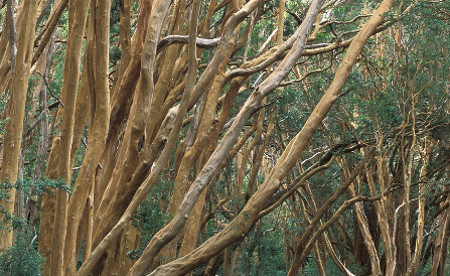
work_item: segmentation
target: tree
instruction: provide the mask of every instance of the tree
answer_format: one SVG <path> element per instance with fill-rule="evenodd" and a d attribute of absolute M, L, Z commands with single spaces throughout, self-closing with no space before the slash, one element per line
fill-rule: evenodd
<path fill-rule="evenodd" d="M 0 37 L 0 87 L 8 105 L 2 111 L 6 120 L 2 143 L 3 158 L 1 168 L 3 220 L 2 253 L 14 242 L 13 222 L 23 218 L 36 234 L 40 254 L 45 257 L 43 275 L 183 275 L 188 273 L 210 275 L 220 270 L 223 275 L 263 273 L 263 252 L 281 245 L 286 260 L 275 269 L 293 275 L 315 269 L 324 276 L 331 268 L 349 276 L 358 273 L 415 275 L 428 265 L 434 273 L 444 274 L 449 233 L 448 160 L 448 81 L 445 73 L 448 32 L 436 22 L 446 22 L 446 3 L 384 0 L 378 4 L 362 1 L 238 1 L 89 1 L 59 0 L 21 3 L 16 9 L 12 0 L 2 5 L 1 15 L 7 14 Z M 434 50 L 421 43 L 429 30 L 441 38 Z M 253 269 L 242 263 L 243 256 L 261 261 Z M 35 228 L 34 214 L 39 216 L 39 229 Z M 269 228 L 269 217 L 278 224 Z M 16 24 L 18 40 L 13 39 Z M 45 164 L 45 178 L 40 173 Z"/>

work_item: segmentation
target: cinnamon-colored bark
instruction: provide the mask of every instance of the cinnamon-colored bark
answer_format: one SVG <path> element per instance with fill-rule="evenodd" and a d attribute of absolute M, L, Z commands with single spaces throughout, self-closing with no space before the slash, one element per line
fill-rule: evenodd
<path fill-rule="evenodd" d="M 352 264 L 361 262 L 366 273 L 377 275 L 415 275 L 426 264 L 431 264 L 433 274 L 443 274 L 446 263 L 450 223 L 448 190 L 427 181 L 435 172 L 435 159 L 441 161 L 445 146 L 438 143 L 439 150 L 433 148 L 437 133 L 441 133 L 446 119 L 440 117 L 423 120 L 423 106 L 419 96 L 429 87 L 414 87 L 418 74 L 428 74 L 432 65 L 421 63 L 425 56 L 412 59 L 402 47 L 409 43 L 406 29 L 399 28 L 392 42 L 383 38 L 385 29 L 404 18 L 415 4 L 405 7 L 400 3 L 396 16 L 386 17 L 394 1 L 383 0 L 372 15 L 365 4 L 363 12 L 347 22 L 335 20 L 335 11 L 343 5 L 340 1 L 312 0 L 308 10 L 298 10 L 289 2 L 282 1 L 274 6 L 263 0 L 185 1 L 141 0 L 107 1 L 92 0 L 22 1 L 18 8 L 2 10 L 7 0 L 1 2 L 1 14 L 17 16 L 17 57 L 10 18 L 6 20 L 0 31 L 0 96 L 8 102 L 0 123 L 6 122 L 6 134 L 0 133 L 0 180 L 16 182 L 20 148 L 29 156 L 34 134 L 41 134 L 38 157 L 47 168 L 46 176 L 73 186 L 72 193 L 56 190 L 42 195 L 38 250 L 46 259 L 43 274 L 49 275 L 183 275 L 204 268 L 206 274 L 216 274 L 221 265 L 225 275 L 240 270 L 250 275 L 239 256 L 263 260 L 256 244 L 264 235 L 281 227 L 283 233 L 286 267 L 290 275 L 297 275 L 310 255 L 317 264 L 318 274 L 325 275 L 331 261 L 343 275 L 354 275 Z M 143 202 L 159 190 L 161 181 L 168 184 L 159 206 L 166 220 L 145 245 L 131 219 Z M 392 94 L 396 99 L 395 110 L 403 111 L 398 128 L 386 130 L 377 113 L 385 107 L 377 106 L 367 114 L 359 114 L 360 106 Z M 35 121 L 24 136 L 22 128 L 30 124 L 23 116 L 30 73 L 38 79 L 31 110 L 25 116 Z M 363 87 L 350 85 L 348 90 L 341 92 L 354 65 L 362 69 Z M 60 61 L 46 53 L 56 36 L 56 53 L 65 55 L 62 89 L 58 91 Z M 333 188 L 326 196 L 321 192 L 331 188 L 325 183 L 316 190 L 313 183 L 328 175 L 324 170 L 333 170 Z M 33 195 L 27 203 L 30 225 L 36 220 L 39 198 Z M 14 210 L 12 202 L 0 202 L 10 212 L 23 216 L 23 197 L 20 193 Z M 2 253 L 13 241 L 12 231 L 6 231 L 0 249 Z M 139 260 L 130 260 L 128 252 L 138 247 L 145 248 Z M 373 132 L 360 134 L 367 115 L 373 123 Z M 36 168 L 33 177 L 38 178 L 43 167 L 31 164 L 36 160 L 25 159 L 24 166 Z M 327 89 L 322 87 L 330 78 L 325 75 L 316 83 L 315 75 L 327 72 L 335 75 Z M 269 216 L 275 221 L 274 229 L 264 229 Z M 403 66 L 403 60 L 412 66 L 418 63 L 416 73 Z M 298 125 L 285 123 L 299 114 Z M 374 33 L 378 33 L 373 43 L 365 44 Z M 349 214 L 354 228 L 346 229 Z M 336 121 L 343 131 L 335 134 Z M 390 93 L 393 87 L 406 93 Z M 442 2 L 436 1 L 425 5 L 439 6 Z M 37 95 L 41 115 L 31 114 L 38 109 Z M 47 162 L 46 146 L 51 146 Z M 402 72 L 409 72 L 404 82 Z M 344 132 L 353 135 L 343 139 Z"/>
<path fill-rule="evenodd" d="M 4 145 L 3 149 L 2 164 L 0 175 L 0 182 L 5 183 L 15 184 L 17 180 L 18 176 L 19 157 L 21 148 L 23 131 L 23 122 L 28 82 L 30 76 L 32 47 L 33 49 L 34 26 L 36 19 L 37 1 L 28 1 L 22 5 L 22 11 L 21 15 L 18 19 L 20 26 L 18 30 L 17 43 L 17 52 L 16 56 L 11 56 L 13 67 L 10 89 L 10 98 L 7 109 L 6 118 L 8 118 L 5 128 L 6 134 L 3 141 Z M 10 222 L 1 230 L 0 247 L 0 254 L 7 250 L 6 249 L 12 245 L 13 239 L 13 232 Z M 0 207 L 6 212 L 10 214 L 14 214 L 14 203 L 17 190 L 13 187 L 8 191 L 9 199 L 0 201 Z M 4 220 L 5 213 L 0 214 L 0 220 Z M 11 16 L 10 20 L 15 20 Z"/>

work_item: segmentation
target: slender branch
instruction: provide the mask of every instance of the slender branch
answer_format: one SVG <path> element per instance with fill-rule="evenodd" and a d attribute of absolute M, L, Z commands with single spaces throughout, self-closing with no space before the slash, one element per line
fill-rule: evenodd
<path fill-rule="evenodd" d="M 48 109 L 46 109 L 42 111 L 37 118 L 31 125 L 26 132 L 23 133 L 22 140 L 24 140 L 30 135 L 32 131 L 42 119 L 48 112 Z"/>
<path fill-rule="evenodd" d="M 258 217 L 260 217 L 264 216 L 272 211 L 282 203 L 291 195 L 301 186 L 312 176 L 318 172 L 330 167 L 334 161 L 336 157 L 332 157 L 330 161 L 327 164 L 319 166 L 314 168 L 308 172 L 307 172 L 297 181 L 295 183 L 291 189 L 285 193 L 274 203 L 265 209 L 260 212 L 259 211 Z"/>
<path fill-rule="evenodd" d="M 299 27 L 301 25 L 302 21 L 302 20 L 299 15 L 298 16 L 295 12 L 291 11 L 288 7 L 286 10 L 287 14 L 288 13 L 292 16 L 293 16 L 296 21 Z"/>
<path fill-rule="evenodd" d="M 39 75 L 40 75 L 44 82 L 44 83 L 48 90 L 51 96 L 56 99 L 59 104 L 63 107 L 64 107 L 64 105 L 61 101 L 53 92 L 49 86 L 49 85 L 44 75 L 42 75 L 42 73 L 38 71 L 35 72 Z"/>
<path fill-rule="evenodd" d="M 281 83 L 280 86 L 282 87 L 291 85 L 300 83 L 301 82 L 307 78 L 309 76 L 313 74 L 320 73 L 325 71 L 331 68 L 332 64 L 332 62 L 330 62 L 326 67 L 317 69 L 315 70 L 309 71 L 304 75 L 300 78 Z"/>
<path fill-rule="evenodd" d="M 342 24 L 340 25 L 352 23 L 361 18 L 369 17 L 373 15 L 371 14 L 366 14 L 364 15 L 359 15 L 348 21 L 326 21 L 319 23 L 324 27 L 325 27 L 332 24 Z"/>
<path fill-rule="evenodd" d="M 7 0 L 2 0 L 1 4 L 0 5 L 0 10 L 4 8 L 5 5 L 6 7 Z"/>

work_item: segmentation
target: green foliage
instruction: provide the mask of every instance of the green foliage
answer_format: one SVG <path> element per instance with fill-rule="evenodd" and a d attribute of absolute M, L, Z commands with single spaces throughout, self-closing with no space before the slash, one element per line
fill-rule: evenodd
<path fill-rule="evenodd" d="M 9 199 L 9 192 L 12 188 L 17 189 L 21 189 L 27 194 L 31 190 L 32 186 L 35 190 L 36 195 L 41 195 L 46 192 L 51 194 L 56 189 L 60 189 L 70 194 L 73 190 L 67 186 L 65 181 L 61 179 L 58 180 L 48 179 L 44 177 L 37 181 L 33 181 L 27 177 L 23 179 L 23 182 L 17 182 L 16 184 L 6 183 L 0 183 L 0 200 L 5 200 Z"/>
<path fill-rule="evenodd" d="M 358 59 L 342 91 L 347 93 L 338 100 L 314 135 L 309 148 L 300 155 L 301 162 L 316 154 L 318 158 L 312 158 L 301 164 L 305 169 L 321 157 L 320 152 L 330 145 L 351 141 L 373 139 L 375 133 L 385 134 L 387 148 L 393 140 L 389 135 L 403 125 L 411 132 L 409 117 L 412 109 L 410 91 L 417 95 L 415 110 L 418 122 L 430 125 L 432 138 L 444 142 L 437 142 L 427 169 L 431 171 L 440 166 L 443 160 L 450 158 L 448 121 L 448 76 L 449 60 L 446 53 L 450 52 L 448 17 L 442 11 L 449 10 L 449 1 L 419 1 L 402 21 L 396 25 L 402 32 L 401 52 L 397 52 L 394 38 L 387 32 L 369 40 L 362 54 Z M 285 145 L 300 131 L 315 106 L 331 82 L 344 53 L 334 52 L 300 59 L 298 65 L 301 74 L 326 67 L 333 60 L 331 68 L 325 71 L 309 75 L 305 81 L 279 89 L 267 97 L 266 120 L 273 107 L 277 108 L 275 132 L 271 137 L 265 137 L 275 149 L 274 155 L 280 155 Z M 299 202 L 287 200 L 277 211 L 282 219 L 275 224 L 266 217 L 252 229 L 240 246 L 242 256 L 234 272 L 241 275 L 287 275 L 284 251 L 286 244 L 295 245 L 296 240 L 303 232 L 308 223 L 305 217 L 292 215 L 291 208 Z M 139 258 L 148 242 L 170 219 L 167 210 L 173 183 L 173 159 L 169 168 L 133 217 L 132 224 L 141 231 L 141 245 L 127 254 L 129 258 L 135 259 Z M 23 182 L 16 184 L 0 183 L 0 200 L 10 200 L 9 191 L 13 188 L 22 190 L 25 197 L 38 196 L 61 188 L 70 194 L 71 190 L 64 181 L 44 179 L 32 181 L 31 176 L 37 163 L 46 160 L 36 160 L 38 135 L 34 135 L 25 147 L 25 166 Z M 31 237 L 19 232 L 15 245 L 0 257 L 0 275 L 40 275 L 41 258 L 30 241 Z M 248 60 L 260 54 L 259 50 L 277 26 L 279 0 L 269 0 L 263 5 L 264 14 L 262 19 L 255 23 L 249 45 Z M 329 169 L 312 177 L 308 180 L 318 207 L 341 185 L 342 178 L 340 169 L 335 162 Z M 375 8 L 376 1 L 337 1 L 331 13 L 323 13 L 323 19 L 341 22 L 350 21 L 362 12 L 368 13 Z M 232 184 L 236 177 L 236 162 L 227 159 L 228 165 L 216 182 L 210 184 L 207 208 L 211 211 L 220 199 L 233 192 Z M 119 38 L 120 0 L 113 0 L 111 5 L 110 30 L 110 72 L 116 69 L 121 57 Z M 368 17 L 361 17 L 348 24 L 334 24 L 322 29 L 311 43 L 334 42 L 337 34 L 344 34 L 342 40 L 352 37 Z M 48 78 L 50 89 L 60 98 L 64 69 L 65 43 L 57 43 L 55 52 L 52 57 L 51 74 Z M 220 8 L 211 19 L 209 36 L 217 37 L 226 8 Z M 67 10 L 60 19 L 56 33 L 58 41 L 65 41 L 69 31 Z M 354 213 L 350 207 L 340 218 L 350 236 L 355 232 Z M 285 12 L 284 37 L 291 36 L 298 27 L 298 23 L 291 14 Z M 296 13 L 302 20 L 308 5 L 303 1 L 286 1 L 287 8 Z M 217 221 L 228 223 L 233 217 L 233 208 L 220 208 L 214 216 Z M 236 114 L 252 92 L 249 88 L 237 96 L 230 118 Z M 201 234 L 200 240 L 204 240 L 220 231 L 215 222 L 211 219 Z M 304 268 L 303 275 L 319 275 L 316 261 L 311 257 Z M 24 229 L 27 223 L 11 214 L 5 214 L 4 219 L 10 221 L 13 228 Z M 432 180 L 435 187 L 442 187 L 446 180 L 445 171 L 436 173 Z M 139 0 L 132 0 L 132 33 L 137 23 Z M 326 275 L 342 275 L 329 257 L 326 266 Z M 73 166 L 80 166 L 85 152 L 85 146 L 80 143 Z M 348 269 L 356 274 L 367 272 L 369 268 L 356 264 L 349 264 Z M 209 63 L 215 49 L 202 50 L 201 63 Z M 325 219 L 348 198 L 343 196 L 333 204 L 325 215 Z M 0 91 L 0 114 L 4 114 L 8 95 Z M 362 158 L 358 153 L 346 156 L 349 165 L 356 164 Z M 432 264 L 430 258 L 418 275 L 428 275 Z M 386 49 L 385 56 L 376 54 L 378 43 L 380 39 Z M 246 202 L 232 198 L 226 205 L 241 207 Z M 332 237 L 338 240 L 344 234 L 331 227 Z M 30 78 L 29 93 L 40 79 L 34 76 Z M 5 119 L 0 119 L 0 144 L 4 133 Z M 403 9 L 411 4 L 413 0 L 405 0 L 401 9 L 398 5 L 392 10 Z M 36 117 L 26 115 L 25 130 Z M 28 96 L 26 114 L 34 114 L 30 101 Z M 427 203 L 427 211 L 433 215 L 437 206 Z M 371 195 L 366 184 L 361 187 L 362 195 Z M 249 81 L 253 85 L 260 73 L 251 75 Z M 238 32 L 241 37 L 248 20 L 242 24 Z M 412 188 L 413 199 L 418 197 L 417 186 Z M 234 56 L 238 61 L 244 50 L 240 49 Z M 243 188 L 247 187 L 249 174 L 245 174 Z M 259 184 L 264 181 L 264 174 L 257 175 Z M 56 99 L 48 95 L 48 104 L 54 103 Z M 425 196 L 429 198 L 436 191 L 430 189 Z M 274 46 L 275 38 L 268 42 L 267 48 Z M 285 81 L 298 78 L 291 73 Z M 0 13 L 0 24 L 4 19 L 4 9 Z M 367 211 L 373 204 L 366 202 L 364 206 Z M 426 83 L 431 83 L 418 95 L 420 90 Z M 384 250 L 381 242 L 379 251 L 381 257 Z M 78 171 L 74 170 L 72 184 L 75 180 Z M 393 166 L 399 160 L 392 158 Z M 419 124 L 418 133 L 422 131 Z"/>
<path fill-rule="evenodd" d="M 315 259 L 311 258 L 309 258 L 303 271 L 302 275 L 305 276 L 311 276 L 320 275 L 320 273 Z M 330 275 L 337 276 L 344 275 L 338 268 L 335 263 L 330 259 L 332 258 L 327 258 L 326 269 L 326 275 Z M 347 268 L 351 272 L 356 275 L 360 275 L 366 271 L 365 267 L 355 263 L 351 263 Z"/>
<path fill-rule="evenodd" d="M 283 238 L 283 232 L 277 227 L 273 228 L 273 222 L 268 218 L 263 218 L 263 227 L 259 229 L 256 226 L 256 229 L 252 230 L 241 246 L 242 254 L 240 261 L 240 268 L 233 268 L 240 271 L 235 271 L 235 275 L 250 275 L 254 276 L 261 275 L 269 275 L 277 276 L 286 275 L 287 271 L 285 261 Z"/>
<path fill-rule="evenodd" d="M 53 193 L 57 189 L 62 190 L 70 194 L 73 190 L 67 186 L 65 180 L 55 180 L 44 178 L 44 177 L 37 181 L 32 181 L 29 177 L 25 177 L 22 182 L 19 181 L 14 184 L 8 182 L 0 183 L 0 200 L 5 201 L 11 200 L 10 197 L 10 193 L 11 189 L 23 190 L 24 196 L 28 197 L 36 196 L 40 196 L 44 193 Z M 0 230 L 4 229 L 5 225 L 11 225 L 13 229 L 22 230 L 27 228 L 27 222 L 23 219 L 7 212 L 2 208 L 0 212 L 3 216 L 3 221 L 0 221 Z"/>
<path fill-rule="evenodd" d="M 432 269 L 432 259 L 430 258 L 426 264 L 421 268 L 420 266 L 417 275 L 420 276 L 426 276 L 431 275 Z M 447 262 L 445 266 L 445 270 L 444 274 L 445 276 L 449 276 L 450 274 L 450 264 Z"/>
<path fill-rule="evenodd" d="M 6 107 L 7 99 L 8 96 L 7 93 L 2 93 L 2 91 L 0 91 L 0 114 L 4 114 L 3 113 Z M 5 127 L 5 126 L 7 119 L 1 118 L 0 119 L 0 141 L 2 144 L 3 140 L 3 135 L 6 134 Z"/>
<path fill-rule="evenodd" d="M 64 68 L 65 46 L 66 45 L 63 45 L 57 48 L 52 56 L 52 64 L 54 64 L 54 70 L 52 70 L 52 74 L 49 78 L 48 82 L 50 90 L 56 95 L 54 96 L 60 97 L 61 93 Z M 49 95 L 49 105 L 57 101 L 55 99 Z"/>
<path fill-rule="evenodd" d="M 41 276 L 42 265 L 44 261 L 44 257 L 40 256 L 36 248 L 32 242 L 32 238 L 29 234 L 25 234 L 19 231 L 14 245 L 7 250 L 4 254 L 0 255 L 0 275 L 19 276 Z"/>
<path fill-rule="evenodd" d="M 132 219 L 132 225 L 141 230 L 141 238 L 139 247 L 127 253 L 127 257 L 135 260 L 139 258 L 143 252 L 146 246 L 153 236 L 155 234 L 164 226 L 170 216 L 162 209 L 161 202 L 167 200 L 169 188 L 173 183 L 160 180 L 160 184 L 155 186 L 148 198 L 141 203 L 140 207 Z"/>
<path fill-rule="evenodd" d="M 117 65 L 121 57 L 121 51 L 119 43 L 119 34 L 120 12 L 120 1 L 116 0 L 114 0 L 111 5 L 110 22 L 110 67 Z"/>
<path fill-rule="evenodd" d="M 64 191 L 70 194 L 72 190 L 66 183 L 63 179 L 56 180 L 50 179 L 43 177 L 38 181 L 32 182 L 28 180 L 28 181 L 24 182 L 24 188 L 28 188 L 32 185 L 36 187 L 36 193 L 39 195 L 43 194 L 44 192 L 51 193 L 56 189 L 59 189 Z"/>
<path fill-rule="evenodd" d="M 431 274 L 432 266 L 432 261 L 431 259 L 422 267 L 423 268 L 419 267 L 418 276 L 424 276 L 429 275 Z"/>

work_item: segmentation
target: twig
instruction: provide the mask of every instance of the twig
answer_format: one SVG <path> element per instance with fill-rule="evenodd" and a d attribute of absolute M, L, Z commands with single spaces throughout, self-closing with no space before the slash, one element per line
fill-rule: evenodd
<path fill-rule="evenodd" d="M 87 149 L 88 147 L 88 145 L 86 139 L 83 137 L 81 140 L 83 144 Z"/>
<path fill-rule="evenodd" d="M 40 71 L 37 70 L 36 73 L 41 76 L 42 80 L 43 78 L 44 83 L 48 90 L 51 96 L 56 99 L 59 104 L 63 107 L 64 107 L 64 105 L 61 101 L 53 92 L 49 86 L 46 79 L 40 72 Z"/>
<path fill-rule="evenodd" d="M 48 111 L 48 109 L 46 109 L 42 111 L 41 112 L 37 118 L 31 125 L 27 131 L 23 133 L 22 139 L 24 140 L 30 135 L 32 131 L 42 119 L 44 116 Z"/>
<path fill-rule="evenodd" d="M 372 14 L 367 14 L 363 15 L 359 15 L 348 21 L 343 21 L 345 22 L 339 21 L 326 21 L 319 23 L 324 27 L 333 24 L 347 24 L 352 23 L 361 18 L 368 17 L 372 16 Z"/>

